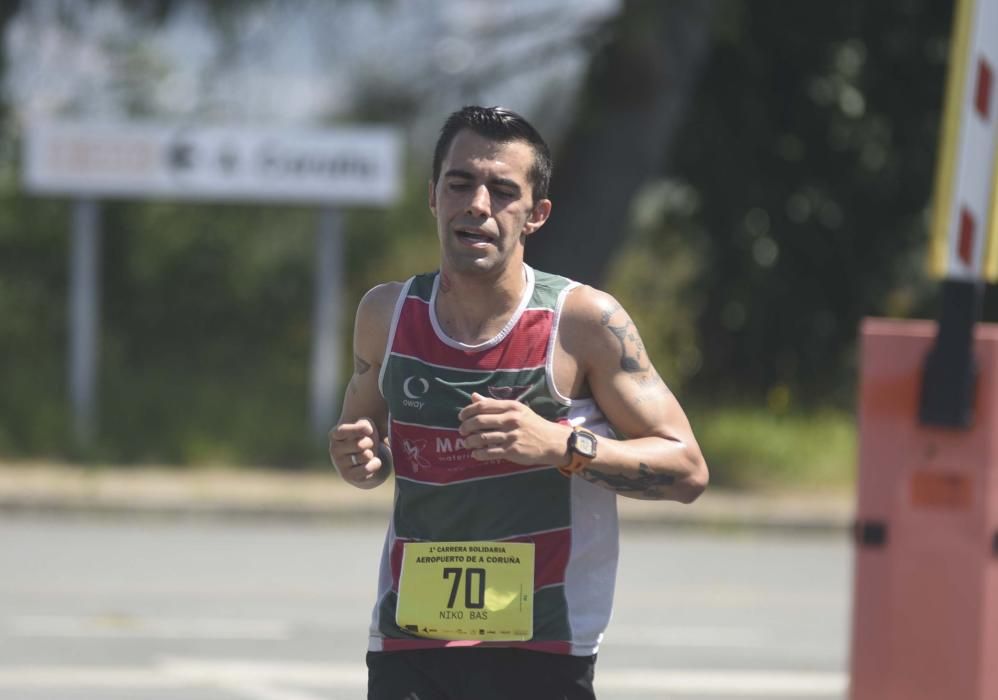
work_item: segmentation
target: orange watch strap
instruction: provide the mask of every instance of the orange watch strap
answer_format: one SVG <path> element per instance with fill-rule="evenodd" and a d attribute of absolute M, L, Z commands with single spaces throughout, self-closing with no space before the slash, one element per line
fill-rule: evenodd
<path fill-rule="evenodd" d="M 582 455 L 574 452 L 572 452 L 572 459 L 568 465 L 560 466 L 558 468 L 561 473 L 566 476 L 570 476 L 581 470 L 590 460 Z"/>

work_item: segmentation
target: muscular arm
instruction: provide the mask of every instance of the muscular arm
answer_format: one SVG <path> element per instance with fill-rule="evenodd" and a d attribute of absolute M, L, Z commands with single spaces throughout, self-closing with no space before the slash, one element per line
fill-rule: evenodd
<path fill-rule="evenodd" d="M 596 458 L 579 473 L 582 478 L 628 497 L 693 502 L 705 488 L 708 480 L 707 467 L 683 409 L 660 377 L 647 355 L 639 334 L 629 315 L 612 297 L 589 287 L 582 287 L 572 292 L 566 301 L 561 341 L 566 351 L 576 359 L 598 405 L 623 439 L 599 438 Z"/>
<path fill-rule="evenodd" d="M 377 384 L 387 342 L 390 322 L 401 284 L 389 283 L 374 288 L 367 293 L 358 306 L 355 323 L 353 344 L 354 356 L 354 370 L 345 392 L 339 421 L 330 433 L 330 458 L 346 482 L 361 488 L 372 488 L 384 482 L 392 470 L 391 457 L 387 440 L 387 407 Z M 362 419 L 368 419 L 375 430 L 373 435 L 367 435 Z M 355 464 L 350 454 L 357 455 Z"/>

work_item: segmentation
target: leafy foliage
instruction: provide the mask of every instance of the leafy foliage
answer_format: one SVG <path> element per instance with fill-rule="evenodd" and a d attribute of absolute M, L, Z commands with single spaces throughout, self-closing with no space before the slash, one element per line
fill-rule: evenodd
<path fill-rule="evenodd" d="M 688 109 L 662 110 L 680 130 L 655 141 L 672 145 L 641 166 L 641 177 L 617 177 L 600 158 L 571 161 L 581 181 L 595 184 L 580 200 L 582 226 L 569 226 L 551 248 L 570 276 L 601 280 L 631 311 L 664 377 L 690 406 L 763 405 L 769 416 L 703 410 L 703 441 L 733 485 L 740 454 L 747 464 L 791 463 L 788 455 L 810 441 L 834 440 L 844 455 L 850 443 L 841 413 L 817 426 L 791 415 L 796 407 L 851 404 L 856 326 L 863 314 L 920 315 L 933 303 L 933 286 L 922 273 L 926 218 L 942 99 L 951 4 L 920 0 L 796 4 L 781 0 L 718 0 L 700 77 L 689 81 Z M 315 212 L 307 209 L 162 203 L 105 203 L 103 273 L 100 439 L 91 456 L 113 461 L 232 462 L 301 465 L 322 459 L 322 448 L 307 440 L 307 391 L 312 307 Z M 70 202 L 26 197 L 15 183 L 17 136 L 9 111 L 4 111 L 0 148 L 0 455 L 73 455 L 65 406 L 67 260 Z M 426 205 L 426 173 L 414 165 L 403 200 L 389 211 L 351 211 L 347 223 L 345 303 L 350 310 L 371 285 L 435 267 L 437 247 Z M 359 114 L 382 118 L 428 107 L 375 84 L 357 104 Z M 629 224 L 591 230 L 608 188 L 625 179 L 628 189 L 613 200 L 632 203 Z M 635 47 L 650 50 L 648 17 L 663 19 L 656 3 L 630 0 L 622 12 L 639 13 L 603 27 L 630 27 L 644 40 Z M 609 99 L 635 81 L 614 76 L 634 61 L 603 61 L 590 72 Z M 573 271 L 597 237 L 609 237 L 593 274 L 591 257 L 582 275 Z M 622 123 L 662 129 L 663 121 L 622 109 Z M 599 126 L 598 101 L 574 117 L 582 126 Z M 772 451 L 753 452 L 745 446 L 778 433 L 805 438 L 774 438 Z M 156 100 L 143 98 L 126 111 L 141 115 Z M 353 320 L 347 311 L 341 338 L 347 349 Z M 601 152 L 621 154 L 611 138 Z M 153 17 L 166 5 L 151 3 Z"/>
<path fill-rule="evenodd" d="M 694 371 L 680 377 L 699 398 L 765 398 L 775 392 L 804 404 L 849 403 L 855 368 L 852 357 L 859 318 L 873 314 L 907 316 L 927 312 L 934 288 L 924 277 L 922 260 L 944 81 L 951 6 L 927 0 L 891 0 L 883 2 L 797 3 L 760 0 L 726 3 L 714 28 L 713 47 L 692 108 L 669 159 L 667 189 L 687 193 L 676 205 L 663 204 L 658 219 L 644 228 L 615 270 L 611 284 L 638 298 L 632 289 L 662 283 L 653 270 L 633 271 L 630 260 L 667 255 L 674 250 L 693 251 L 696 274 L 676 304 L 694 302 L 697 315 L 694 336 L 681 344 L 698 346 L 702 361 Z M 649 332 L 661 339 L 690 324 L 671 313 Z"/>
<path fill-rule="evenodd" d="M 709 456 L 712 484 L 724 488 L 820 489 L 847 489 L 854 486 L 857 439 L 853 416 L 847 412 L 829 410 L 803 411 L 782 415 L 757 407 L 729 405 L 705 408 L 690 407 L 691 418 L 696 426 L 699 441 Z"/>

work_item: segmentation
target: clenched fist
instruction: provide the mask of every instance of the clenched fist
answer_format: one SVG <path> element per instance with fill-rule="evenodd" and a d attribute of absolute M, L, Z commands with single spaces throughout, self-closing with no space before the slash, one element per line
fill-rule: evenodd
<path fill-rule="evenodd" d="M 377 430 L 372 420 L 364 417 L 352 423 L 340 423 L 329 432 L 329 454 L 332 462 L 344 480 L 351 484 L 360 488 L 372 488 L 380 484 L 387 478 L 389 469 L 385 469 L 378 448 L 382 447 Z"/>
<path fill-rule="evenodd" d="M 570 427 L 546 420 L 523 403 L 515 400 L 499 400 L 472 393 L 472 403 L 462 409 L 458 415 L 460 422 L 459 431 L 473 458 L 482 461 L 501 459 L 523 465 L 542 464 L 562 464 L 565 460 L 568 434 L 572 433 Z"/>

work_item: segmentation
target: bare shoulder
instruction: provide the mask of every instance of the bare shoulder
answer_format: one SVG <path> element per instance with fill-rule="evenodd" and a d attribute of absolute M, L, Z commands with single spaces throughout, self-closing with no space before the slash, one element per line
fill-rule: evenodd
<path fill-rule="evenodd" d="M 395 306 L 404 285 L 400 282 L 387 282 L 374 287 L 365 294 L 358 305 L 356 317 L 354 336 L 355 353 L 360 356 L 380 363 L 387 341 Z"/>
<path fill-rule="evenodd" d="M 400 282 L 393 281 L 380 284 L 367 291 L 360 301 L 358 315 L 362 314 L 378 317 L 386 317 L 389 322 L 393 313 L 396 302 L 404 284 Z"/>
<path fill-rule="evenodd" d="M 566 299 L 563 313 L 566 319 L 570 319 L 574 323 L 586 324 L 599 323 L 603 318 L 605 314 L 611 314 L 622 307 L 612 295 L 588 285 L 580 285 L 571 290 Z"/>
<path fill-rule="evenodd" d="M 581 285 L 570 292 L 566 299 L 560 327 L 565 350 L 585 364 L 589 364 L 594 357 L 605 357 L 608 352 L 621 349 L 623 341 L 629 341 L 628 346 L 640 342 L 632 320 L 619 302 L 610 294 L 587 285 Z M 625 353 L 621 360 L 621 368 L 627 371 L 634 371 L 642 367 L 642 358 Z"/>

